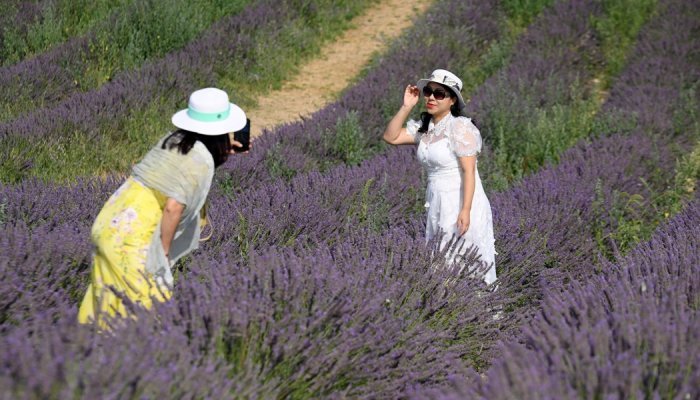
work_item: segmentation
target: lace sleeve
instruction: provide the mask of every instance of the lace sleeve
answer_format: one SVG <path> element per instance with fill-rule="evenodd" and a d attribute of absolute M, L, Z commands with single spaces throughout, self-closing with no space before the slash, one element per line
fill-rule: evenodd
<path fill-rule="evenodd" d="M 465 117 L 458 117 L 453 122 L 450 130 L 449 137 L 450 145 L 456 156 L 460 157 L 473 156 L 477 154 L 481 151 L 482 143 L 480 132 L 471 121 L 471 120 Z"/>
<path fill-rule="evenodd" d="M 406 125 L 406 130 L 408 134 L 414 138 L 414 143 L 418 143 L 422 134 L 418 132 L 419 129 L 421 125 L 420 121 L 413 120 L 409 120 Z"/>

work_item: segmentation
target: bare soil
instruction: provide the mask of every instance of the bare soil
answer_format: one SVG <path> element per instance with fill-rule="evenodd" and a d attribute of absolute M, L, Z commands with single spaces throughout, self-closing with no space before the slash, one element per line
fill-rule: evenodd
<path fill-rule="evenodd" d="M 411 26 L 415 18 L 424 12 L 433 0 L 383 0 L 369 8 L 365 13 L 354 18 L 351 22 L 352 27 L 333 42 L 328 44 L 317 58 L 300 67 L 298 74 L 289 81 L 282 85 L 281 89 L 272 91 L 259 99 L 257 108 L 245 110 L 251 120 L 252 137 L 260 135 L 264 129 L 270 129 L 278 125 L 295 121 L 314 112 L 335 100 L 340 92 L 359 74 L 375 53 L 383 51 L 391 40 L 400 35 L 404 29 Z"/>

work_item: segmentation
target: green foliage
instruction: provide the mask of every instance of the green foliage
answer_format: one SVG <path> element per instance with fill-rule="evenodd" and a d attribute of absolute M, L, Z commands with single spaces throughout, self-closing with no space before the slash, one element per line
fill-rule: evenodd
<path fill-rule="evenodd" d="M 356 165 L 360 163 L 372 153 L 372 148 L 368 147 L 369 138 L 366 137 L 360 123 L 360 118 L 357 112 L 352 111 L 337 120 L 334 130 L 326 130 L 322 135 L 323 147 L 327 149 L 329 156 L 333 159 L 338 159 L 349 165 Z"/>
<path fill-rule="evenodd" d="M 611 259 L 618 250 L 622 255 L 634 248 L 636 244 L 643 240 L 648 240 L 661 222 L 681 211 L 686 203 L 694 198 L 700 176 L 700 140 L 695 145 L 694 150 L 680 158 L 677 162 L 673 181 L 662 191 L 655 191 L 650 188 L 657 185 L 649 185 L 646 179 L 641 182 L 648 190 L 650 194 L 646 198 L 638 194 L 631 195 L 627 193 L 615 191 L 611 194 L 605 194 L 598 184 L 593 208 L 597 215 L 593 229 L 600 253 Z"/>
<path fill-rule="evenodd" d="M 149 0 L 134 3 L 127 12 L 120 14 L 108 29 L 100 29 L 95 32 L 96 38 L 90 43 L 90 50 L 92 54 L 88 55 L 88 67 L 76 78 L 81 89 L 88 90 L 99 86 L 110 79 L 117 72 L 138 67 L 147 60 L 161 57 L 171 51 L 181 48 L 220 18 L 240 12 L 251 0 L 222 1 L 192 0 L 173 0 L 167 1 Z"/>
<path fill-rule="evenodd" d="M 498 70 L 507 64 L 514 44 L 517 36 L 514 34 L 509 35 L 505 35 L 503 39 L 499 41 L 495 41 L 489 44 L 486 51 L 482 54 L 475 56 L 478 61 L 477 63 L 471 62 L 466 62 L 460 66 L 454 68 L 454 72 L 461 77 L 464 85 L 463 94 L 465 101 L 469 102 L 468 93 L 473 91 Z"/>
<path fill-rule="evenodd" d="M 285 157 L 282 154 L 280 147 L 277 144 L 267 152 L 264 162 L 266 168 L 272 177 L 277 178 L 282 178 L 287 181 L 291 180 L 296 175 L 297 171 L 287 165 Z"/>
<path fill-rule="evenodd" d="M 684 89 L 681 93 L 679 101 L 674 105 L 672 118 L 674 135 L 686 134 L 690 132 L 693 139 L 700 140 L 700 105 L 697 93 L 700 82 L 696 82 L 694 85 Z"/>
<path fill-rule="evenodd" d="M 594 136 L 594 132 L 600 132 L 601 125 L 596 123 L 595 117 L 599 104 L 588 96 L 578 85 L 568 89 L 571 94 L 571 100 L 567 103 L 561 103 L 546 107 L 534 109 L 527 118 L 519 118 L 511 113 L 511 109 L 506 101 L 496 103 L 504 105 L 502 109 L 494 108 L 489 111 L 490 144 L 492 153 L 480 158 L 480 168 L 483 172 L 485 185 L 492 190 L 503 190 L 513 182 L 537 170 L 547 163 L 557 163 L 562 151 L 570 147 L 580 140 Z M 626 120 L 604 120 L 609 124 L 626 122 Z"/>
<path fill-rule="evenodd" d="M 646 220 L 647 213 L 645 209 L 648 200 L 638 194 L 631 194 L 615 190 L 612 194 L 604 194 L 599 181 L 596 187 L 596 197 L 593 203 L 593 207 L 597 215 L 594 225 L 594 235 L 600 251 L 610 259 L 615 255 L 614 251 L 617 250 L 623 253 L 632 248 L 647 234 L 653 232 Z"/>
<path fill-rule="evenodd" d="M 13 64 L 28 57 L 45 51 L 71 37 L 83 34 L 100 23 L 104 23 L 110 15 L 116 14 L 128 7 L 135 0 L 58 0 L 53 2 L 48 2 L 38 18 L 25 27 L 11 24 L 4 28 L 4 35 L 0 47 L 0 59 L 3 65 Z"/>
<path fill-rule="evenodd" d="M 144 109 L 133 111 L 132 118 L 123 121 L 114 128 L 101 135 L 86 135 L 77 131 L 69 135 L 54 137 L 50 140 L 31 140 L 14 136 L 5 139 L 3 145 L 10 146 L 10 157 L 0 161 L 0 178 L 6 182 L 18 182 L 31 176 L 53 181 L 68 181 L 76 177 L 113 174 L 128 174 L 133 164 L 139 160 L 159 138 L 167 133 L 171 126 L 168 116 L 172 113 L 172 108 L 167 108 L 161 103 L 156 102 Z"/>
<path fill-rule="evenodd" d="M 386 193 L 385 185 L 382 182 L 378 188 L 374 187 L 377 185 L 374 178 L 367 180 L 361 191 L 356 193 L 354 197 L 350 199 L 350 206 L 346 216 L 343 220 L 361 228 L 368 228 L 376 232 L 383 232 L 389 225 L 390 220 L 388 203 L 385 199 Z"/>
<path fill-rule="evenodd" d="M 224 196 L 230 199 L 234 198 L 238 190 L 238 185 L 236 181 L 228 174 L 218 174 L 214 177 L 216 182 L 213 186 L 217 188 Z"/>
<path fill-rule="evenodd" d="M 633 6 L 634 0 L 617 1 L 613 0 L 603 0 L 604 14 L 593 19 L 593 25 L 601 38 L 604 62 L 602 67 L 594 58 L 587 61 L 597 77 L 593 82 L 580 82 L 570 88 L 561 88 L 562 93 L 570 93 L 570 97 L 551 106 L 537 108 L 525 118 L 513 115 L 511 109 L 507 108 L 509 94 L 502 92 L 503 100 L 495 103 L 503 105 L 503 110 L 495 109 L 489 110 L 490 126 L 490 144 L 494 152 L 481 160 L 480 166 L 484 171 L 485 185 L 494 190 L 503 190 L 513 182 L 549 163 L 556 163 L 560 153 L 582 139 L 590 139 L 601 133 L 624 133 L 636 128 L 633 116 L 607 115 L 599 118 L 597 114 L 602 98 L 600 92 L 625 64 L 626 58 L 640 28 L 655 13 L 656 1 L 645 0 L 638 6 Z M 536 0 L 506 1 L 506 9 L 510 11 L 519 10 L 521 17 L 529 15 L 520 7 L 539 4 Z"/>
<path fill-rule="evenodd" d="M 540 12 L 543 9 L 551 4 L 554 0 L 502 0 L 502 4 L 514 26 L 523 27 L 529 25 Z"/>
<path fill-rule="evenodd" d="M 558 104 L 550 108 L 538 109 L 532 116 L 525 121 L 525 125 L 508 127 L 506 124 L 500 125 L 497 131 L 500 139 L 499 146 L 495 148 L 494 153 L 498 171 L 509 182 L 522 177 L 537 170 L 546 163 L 555 163 L 559 161 L 559 154 L 583 138 L 590 137 L 593 120 L 593 114 L 598 106 L 595 102 L 580 98 L 569 105 Z"/>
<path fill-rule="evenodd" d="M 6 217 L 7 200 L 5 199 L 2 200 L 4 201 L 0 202 L 0 226 L 1 226 L 5 223 L 6 219 L 7 215 Z"/>
<path fill-rule="evenodd" d="M 605 73 L 609 76 L 617 75 L 625 65 L 628 52 L 631 48 L 641 27 L 653 16 L 657 6 L 657 0 L 601 0 L 605 11 L 601 17 L 593 18 L 593 24 L 602 41 L 602 49 L 607 65 Z"/>
<path fill-rule="evenodd" d="M 26 152 L 30 145 L 26 139 L 14 137 L 11 137 L 4 141 L 3 145 L 8 147 L 9 151 L 4 159 L 0 159 L 0 178 L 3 182 L 12 183 L 17 183 L 28 177 L 32 165 L 33 164 L 27 161 Z"/>

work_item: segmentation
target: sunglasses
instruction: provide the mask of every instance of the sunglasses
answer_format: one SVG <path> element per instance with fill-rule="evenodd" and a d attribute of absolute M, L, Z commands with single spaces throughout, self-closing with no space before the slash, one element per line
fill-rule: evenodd
<path fill-rule="evenodd" d="M 422 90 L 422 92 L 425 98 L 429 98 L 432 94 L 433 96 L 436 100 L 442 100 L 446 97 L 450 97 L 450 95 L 446 90 L 439 88 L 438 88 L 434 90 L 430 87 L 429 86 L 425 86 Z"/>

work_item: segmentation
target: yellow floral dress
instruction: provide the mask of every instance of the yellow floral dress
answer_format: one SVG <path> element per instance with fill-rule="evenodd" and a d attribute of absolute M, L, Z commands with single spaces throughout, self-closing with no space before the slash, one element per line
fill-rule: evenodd
<path fill-rule="evenodd" d="M 79 309 L 79 322 L 88 323 L 98 313 L 106 313 L 109 317 L 129 315 L 120 296 L 125 296 L 135 303 L 147 308 L 151 306 L 152 298 L 162 302 L 171 296 L 168 288 L 157 283 L 151 274 L 146 271 L 146 260 L 154 232 L 161 220 L 166 197 L 157 191 L 148 188 L 133 178 L 129 178 L 110 198 L 96 218 L 91 231 L 92 240 L 96 247 L 91 274 L 91 283 Z"/>
<path fill-rule="evenodd" d="M 89 286 L 79 309 L 78 318 L 80 323 L 98 322 L 104 327 L 104 318 L 119 316 L 124 317 L 130 314 L 123 299 L 128 298 L 130 302 L 149 309 L 154 301 L 164 301 L 170 298 L 173 281 L 171 266 L 180 258 L 198 247 L 202 221 L 201 216 L 214 174 L 214 164 L 212 156 L 201 142 L 197 142 L 187 154 L 162 148 L 163 138 L 134 168 L 132 174 L 108 200 L 98 215 L 92 227 L 91 237 L 95 247 Z M 164 206 L 169 197 L 186 206 L 170 246 L 170 259 L 165 255 L 160 236 L 160 227 Z"/>

